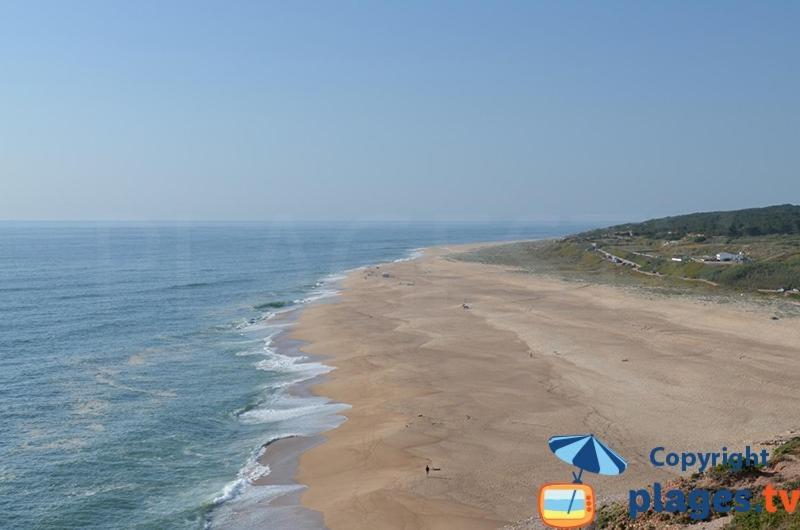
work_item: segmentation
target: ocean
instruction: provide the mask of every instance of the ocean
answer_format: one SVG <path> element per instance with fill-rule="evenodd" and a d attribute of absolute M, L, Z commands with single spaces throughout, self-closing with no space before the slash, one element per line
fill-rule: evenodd
<path fill-rule="evenodd" d="M 335 296 L 337 279 L 347 270 L 378 262 L 414 258 L 414 249 L 435 244 L 550 237 L 576 231 L 585 227 L 512 224 L 309 224 L 65 223 L 5 221 L 0 224 L 0 528 L 117 528 L 188 529 L 232 527 L 219 517 L 271 470 L 256 460 L 264 443 L 289 436 L 312 436 L 339 423 L 346 405 L 290 392 L 292 386 L 331 370 L 316 359 L 303 358 L 301 350 L 282 351 L 279 336 L 291 323 L 290 315 L 307 304 Z M 297 489 L 296 484 L 269 487 L 274 497 Z"/>

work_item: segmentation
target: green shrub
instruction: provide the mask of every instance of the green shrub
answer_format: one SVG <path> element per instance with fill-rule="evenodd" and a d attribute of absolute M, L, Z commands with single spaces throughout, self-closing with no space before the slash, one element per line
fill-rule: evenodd
<path fill-rule="evenodd" d="M 800 455 L 800 437 L 794 437 L 778 447 L 773 451 L 770 460 L 772 464 L 785 460 L 788 456 L 793 455 L 795 456 Z"/>
<path fill-rule="evenodd" d="M 751 289 L 771 289 L 800 287 L 800 264 L 793 262 L 763 262 L 730 266 L 720 273 L 718 281 L 725 285 L 738 288 Z"/>

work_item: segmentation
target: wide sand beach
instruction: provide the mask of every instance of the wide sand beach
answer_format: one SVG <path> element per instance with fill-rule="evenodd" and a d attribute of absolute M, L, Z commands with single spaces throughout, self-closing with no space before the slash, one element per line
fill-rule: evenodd
<path fill-rule="evenodd" d="M 420 259 L 356 270 L 344 280 L 338 301 L 312 307 L 303 313 L 292 337 L 306 342 L 305 351 L 325 356 L 336 369 L 313 391 L 353 406 L 344 413 L 348 421 L 325 435 L 325 442 L 301 455 L 296 480 L 307 486 L 301 502 L 322 514 L 329 529 L 489 529 L 534 519 L 538 486 L 546 482 L 569 481 L 571 469 L 551 454 L 545 441 L 556 434 L 594 433 L 629 460 L 629 471 L 618 477 L 583 476 L 603 498 L 613 498 L 673 475 L 651 466 L 647 458 L 652 447 L 663 446 L 674 451 L 732 449 L 759 443 L 800 426 L 800 330 L 795 319 L 773 319 L 768 308 L 758 309 L 742 303 L 723 304 L 690 297 L 673 297 L 516 271 L 511 268 L 452 260 L 449 255 L 464 248 L 429 248 Z M 427 478 L 425 465 L 435 469 Z"/>

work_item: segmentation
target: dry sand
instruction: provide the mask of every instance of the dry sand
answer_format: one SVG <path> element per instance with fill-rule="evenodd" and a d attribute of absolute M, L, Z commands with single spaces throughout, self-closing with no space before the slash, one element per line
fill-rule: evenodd
<path fill-rule="evenodd" d="M 769 312 L 748 310 L 739 304 L 718 304 L 696 300 L 648 296 L 621 289 L 519 273 L 502 267 L 452 261 L 445 257 L 451 249 L 430 249 L 422 259 L 353 272 L 345 281 L 339 301 L 309 308 L 301 317 L 293 337 L 306 341 L 309 353 L 330 356 L 327 362 L 337 368 L 315 392 L 352 405 L 342 426 L 326 434 L 327 441 L 302 455 L 296 479 L 309 487 L 302 495 L 303 504 L 321 512 L 330 530 L 379 529 L 492 529 L 535 516 L 537 487 L 544 482 L 569 481 L 571 469 L 551 454 L 545 441 L 555 434 L 594 433 L 629 460 L 629 470 L 620 477 L 583 476 L 602 497 L 614 497 L 670 475 L 649 465 L 648 454 L 653 447 L 711 451 L 762 441 L 800 425 L 800 327 L 795 319 L 772 320 Z M 425 477 L 425 464 L 441 469 Z"/>

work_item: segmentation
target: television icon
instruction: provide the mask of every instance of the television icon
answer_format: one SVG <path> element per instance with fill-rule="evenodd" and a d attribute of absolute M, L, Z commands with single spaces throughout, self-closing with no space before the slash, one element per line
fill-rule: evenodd
<path fill-rule="evenodd" d="M 580 483 L 557 483 L 543 485 L 539 493 L 539 514 L 545 525 L 555 528 L 580 528 L 588 525 L 593 521 L 595 513 L 595 498 L 593 488 L 588 485 Z"/>

